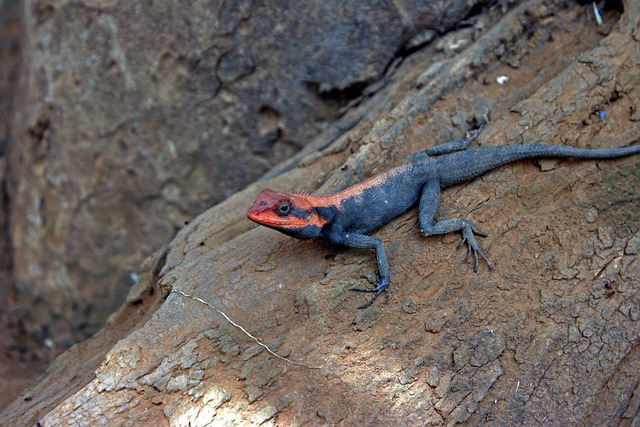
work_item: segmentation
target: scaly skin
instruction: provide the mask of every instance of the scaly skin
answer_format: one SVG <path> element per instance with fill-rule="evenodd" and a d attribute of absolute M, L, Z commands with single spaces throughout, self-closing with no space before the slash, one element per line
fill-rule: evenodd
<path fill-rule="evenodd" d="M 263 190 L 247 212 L 247 217 L 257 223 L 302 240 L 324 239 L 333 244 L 356 248 L 375 249 L 378 268 L 377 281 L 368 280 L 375 286 L 370 289 L 355 288 L 351 290 L 376 293 L 373 298 L 358 308 L 368 307 L 385 291 L 388 300 L 389 271 L 386 253 L 381 240 L 366 235 L 402 214 L 415 205 L 419 205 L 419 230 L 425 235 L 440 235 L 460 230 L 463 237 L 459 246 L 466 244 L 468 248 L 467 259 L 473 254 L 475 272 L 478 267 L 478 254 L 486 261 L 490 270 L 494 268 L 480 248 L 474 235 L 487 236 L 474 228 L 469 221 L 458 218 L 436 221 L 434 218 L 439 204 L 441 189 L 470 180 L 502 165 L 522 159 L 550 157 L 560 158 L 605 159 L 625 156 L 640 153 L 640 145 L 630 146 L 624 148 L 595 150 L 546 145 L 525 145 L 486 147 L 465 150 L 477 134 L 472 138 L 434 147 L 415 154 L 410 163 L 397 167 L 330 196 L 324 197 L 277 192 L 267 189 Z"/>

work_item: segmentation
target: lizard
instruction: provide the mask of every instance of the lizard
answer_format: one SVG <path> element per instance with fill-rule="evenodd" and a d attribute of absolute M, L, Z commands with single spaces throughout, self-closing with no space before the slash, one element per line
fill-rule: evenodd
<path fill-rule="evenodd" d="M 367 235 L 417 205 L 419 216 L 419 230 L 424 236 L 441 235 L 453 232 L 461 232 L 462 239 L 457 248 L 467 244 L 466 261 L 473 255 L 473 270 L 477 272 L 479 255 L 487 264 L 490 271 L 495 268 L 483 252 L 474 235 L 487 237 L 466 219 L 458 218 L 435 220 L 442 189 L 472 180 L 494 169 L 509 163 L 525 159 L 546 158 L 608 159 L 640 153 L 640 145 L 634 145 L 638 140 L 632 141 L 627 147 L 606 149 L 589 149 L 539 144 L 509 145 L 468 148 L 470 144 L 479 134 L 481 127 L 472 137 L 439 145 L 417 152 L 409 163 L 396 167 L 329 196 L 317 196 L 297 193 L 277 192 L 270 189 L 262 190 L 246 214 L 249 219 L 259 224 L 304 241 L 323 239 L 331 244 L 354 248 L 375 250 L 377 265 L 376 281 L 363 275 L 374 287 L 370 288 L 352 287 L 353 291 L 374 293 L 373 297 L 358 308 L 367 308 L 384 292 L 389 299 L 388 291 L 390 280 L 389 267 L 386 252 L 381 240 Z"/>

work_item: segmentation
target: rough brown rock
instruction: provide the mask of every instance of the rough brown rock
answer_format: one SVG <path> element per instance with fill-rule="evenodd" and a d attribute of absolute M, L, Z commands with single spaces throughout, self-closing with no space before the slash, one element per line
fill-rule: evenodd
<path fill-rule="evenodd" d="M 18 2 L 0 0 L 0 408 L 5 408 L 26 388 L 34 385 L 38 376 L 46 367 L 47 361 L 40 359 L 31 350 L 35 346 L 42 346 L 21 335 L 19 321 L 15 315 L 15 299 L 11 271 L 11 249 L 8 225 L 8 213 L 10 205 L 6 190 L 6 149 L 9 139 L 9 119 L 11 115 L 19 69 L 21 32 L 20 19 L 20 8 Z"/>
<path fill-rule="evenodd" d="M 8 210 L 8 203 L 6 191 L 6 156 L 7 142 L 9 138 L 9 118 L 11 114 L 15 87 L 17 80 L 17 73 L 19 61 L 19 44 L 20 34 L 18 22 L 19 9 L 15 3 L 0 1 L 0 270 L 9 270 L 11 257 L 10 251 L 7 214 Z"/>
<path fill-rule="evenodd" d="M 640 96 L 640 8 L 633 2 L 624 2 L 625 12 L 608 11 L 602 28 L 595 26 L 589 7 L 571 3 L 523 1 L 494 24 L 460 55 L 437 54 L 433 45 L 411 56 L 396 70 L 387 86 L 357 107 L 367 111 L 363 120 L 324 150 L 303 158 L 293 170 L 250 186 L 194 219 L 164 250 L 148 259 L 136 289 L 99 335 L 62 355 L 40 385 L 28 391 L 0 416 L 2 425 L 81 423 L 177 425 L 239 424 L 452 425 L 458 423 L 504 425 L 631 425 L 640 422 L 638 407 L 640 312 L 640 221 L 637 190 L 640 186 L 640 160 L 523 162 L 506 167 L 443 194 L 441 217 L 466 216 L 491 235 L 481 243 L 496 263 L 496 271 L 475 273 L 454 248 L 459 237 L 425 238 L 419 235 L 413 210 L 376 232 L 385 243 L 391 260 L 391 301 L 360 311 L 354 309 L 364 298 L 347 290 L 374 266 L 372 253 L 332 248 L 321 243 L 305 244 L 249 223 L 242 215 L 261 187 L 334 191 L 407 159 L 420 148 L 458 136 L 468 127 L 489 118 L 491 122 L 478 144 L 558 143 L 591 148 L 623 145 L 640 137 L 637 100 Z M 224 313 L 279 354 L 308 367 L 290 364 L 271 355 L 216 311 Z M 501 74 L 510 77 L 505 86 L 495 82 Z"/>

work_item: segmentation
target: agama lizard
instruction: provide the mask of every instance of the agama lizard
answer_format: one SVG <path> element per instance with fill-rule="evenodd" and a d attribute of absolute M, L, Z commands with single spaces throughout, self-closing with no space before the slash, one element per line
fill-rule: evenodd
<path fill-rule="evenodd" d="M 482 147 L 467 150 L 470 143 L 477 136 L 477 132 L 472 138 L 441 145 L 416 153 L 410 163 L 392 169 L 332 195 L 324 197 L 291 193 L 275 192 L 269 189 L 263 190 L 247 212 L 247 217 L 257 223 L 302 240 L 324 239 L 333 244 L 354 248 L 375 249 L 378 269 L 376 281 L 368 279 L 375 287 L 366 289 L 351 288 L 355 291 L 375 293 L 374 297 L 358 308 L 369 307 L 384 291 L 387 296 L 390 279 L 386 253 L 381 240 L 366 235 L 419 204 L 419 229 L 424 236 L 439 235 L 459 231 L 463 234 L 459 247 L 467 243 L 467 258 L 474 255 L 474 271 L 478 270 L 478 254 L 486 261 L 490 270 L 494 268 L 479 246 L 474 235 L 486 236 L 465 219 L 457 218 L 436 221 L 435 216 L 439 203 L 442 189 L 474 179 L 493 169 L 511 162 L 532 158 L 560 158 L 605 159 L 625 156 L 640 153 L 640 144 L 614 149 L 586 149 L 538 144 Z"/>

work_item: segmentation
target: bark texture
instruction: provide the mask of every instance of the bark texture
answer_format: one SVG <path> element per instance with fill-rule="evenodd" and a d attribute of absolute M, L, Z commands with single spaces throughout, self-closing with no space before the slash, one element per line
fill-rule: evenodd
<path fill-rule="evenodd" d="M 467 128 L 491 120 L 478 145 L 545 143 L 595 148 L 627 145 L 640 137 L 640 6 L 631 1 L 604 13 L 602 27 L 595 24 L 591 7 L 573 2 L 523 1 L 504 13 L 495 7 L 480 11 L 473 25 L 449 33 L 407 56 L 374 91 L 351 102 L 347 115 L 363 117 L 352 126 L 336 123 L 310 145 L 339 133 L 331 144 L 287 163 L 265 179 L 249 186 L 191 221 L 168 246 L 145 261 L 140 278 L 124 304 L 97 335 L 60 356 L 40 384 L 25 393 L 0 415 L 1 425 L 109 424 L 188 425 L 482 425 L 637 425 L 640 421 L 640 261 L 640 215 L 639 211 L 640 163 L 638 156 L 614 161 L 526 161 L 498 169 L 471 183 L 444 192 L 439 217 L 467 217 L 490 236 L 481 242 L 497 269 L 474 274 L 462 251 L 454 251 L 459 236 L 420 237 L 415 210 L 407 213 L 375 233 L 386 244 L 391 266 L 391 300 L 361 311 L 355 308 L 367 298 L 347 290 L 375 269 L 373 253 L 302 243 L 250 223 L 243 214 L 262 187 L 331 193 L 411 158 L 413 151 L 462 136 Z M 275 352 L 305 367 L 276 358 L 235 325 L 241 326 Z M 499 76 L 509 77 L 505 85 L 496 83 Z"/>

